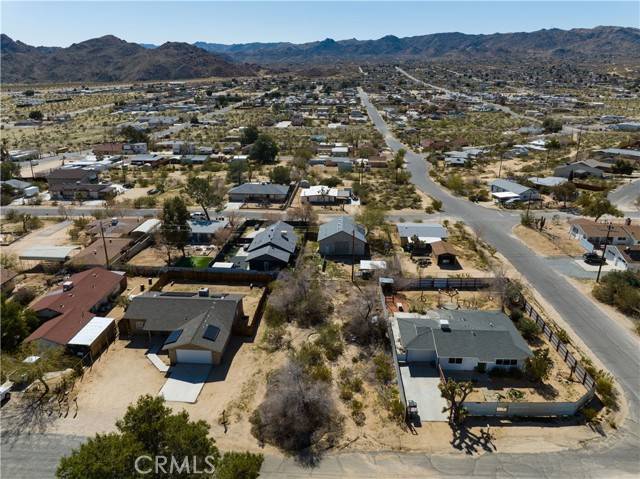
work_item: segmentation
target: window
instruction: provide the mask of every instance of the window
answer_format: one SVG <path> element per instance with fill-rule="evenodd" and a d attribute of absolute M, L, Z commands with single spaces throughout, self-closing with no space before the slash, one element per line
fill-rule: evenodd
<path fill-rule="evenodd" d="M 449 358 L 448 361 L 449 364 L 461 364 L 462 362 L 462 358 Z"/>
<path fill-rule="evenodd" d="M 517 364 L 517 360 L 515 359 L 496 359 L 496 365 L 512 366 L 516 366 Z"/>

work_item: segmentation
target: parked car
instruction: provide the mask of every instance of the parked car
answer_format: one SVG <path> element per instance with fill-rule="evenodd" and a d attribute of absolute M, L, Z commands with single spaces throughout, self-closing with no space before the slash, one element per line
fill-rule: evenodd
<path fill-rule="evenodd" d="M 606 264 L 606 260 L 600 255 L 594 252 L 589 252 L 591 253 L 585 253 L 583 256 L 585 263 L 595 265 Z"/>
<path fill-rule="evenodd" d="M 158 193 L 159 193 L 159 189 L 155 188 L 148 190 L 147 193 L 149 195 L 154 195 Z"/>

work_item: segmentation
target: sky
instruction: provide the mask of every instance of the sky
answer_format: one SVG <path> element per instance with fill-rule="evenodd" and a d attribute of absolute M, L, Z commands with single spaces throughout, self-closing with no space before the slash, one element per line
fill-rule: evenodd
<path fill-rule="evenodd" d="M 605 25 L 640 27 L 640 2 L 636 1 L 495 1 L 417 1 L 411 2 L 355 1 L 351 2 L 301 1 L 172 2 L 168 1 L 108 2 L 90 1 L 52 2 L 10 1 L 2 0 L 0 4 L 1 30 L 10 37 L 31 45 L 63 46 L 108 34 L 112 34 L 130 42 L 161 44 L 167 41 L 234 43 L 287 41 L 297 43 L 326 39 L 373 39 L 388 35 L 401 37 L 442 32 L 484 33 L 532 31 L 544 28 L 584 28 Z"/>

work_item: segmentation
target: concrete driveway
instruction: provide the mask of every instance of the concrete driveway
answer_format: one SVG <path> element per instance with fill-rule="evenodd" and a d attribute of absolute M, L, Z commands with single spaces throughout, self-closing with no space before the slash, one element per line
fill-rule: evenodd
<path fill-rule="evenodd" d="M 421 421 L 447 421 L 448 417 L 447 414 L 442 412 L 443 408 L 447 407 L 446 401 L 441 395 L 438 385 L 440 381 L 439 375 L 436 369 L 428 364 L 414 364 L 399 367 L 407 401 L 412 400 L 416 402 L 419 416 Z"/>
<path fill-rule="evenodd" d="M 170 368 L 168 373 L 169 377 L 159 393 L 164 397 L 166 401 L 195 403 L 211 370 L 211 365 L 201 364 L 179 364 Z"/>

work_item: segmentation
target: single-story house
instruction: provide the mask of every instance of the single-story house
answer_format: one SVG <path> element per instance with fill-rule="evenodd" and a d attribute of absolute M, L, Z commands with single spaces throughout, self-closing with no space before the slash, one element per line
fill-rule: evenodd
<path fill-rule="evenodd" d="M 610 245 L 633 245 L 640 240 L 640 235 L 635 237 L 633 233 L 636 228 L 629 228 L 624 225 L 611 225 L 611 231 L 606 223 L 597 223 L 592 220 L 581 218 L 570 221 L 570 228 L 569 232 L 570 236 L 583 242 L 588 242 L 592 248 L 599 248 L 606 243 Z"/>
<path fill-rule="evenodd" d="M 619 159 L 637 162 L 640 162 L 640 150 L 633 149 L 613 148 L 608 148 L 606 149 L 597 150 L 593 153 L 597 156 L 604 160 L 613 160 L 614 162 Z"/>
<path fill-rule="evenodd" d="M 215 234 L 219 231 L 227 227 L 229 224 L 228 220 L 221 218 L 214 220 L 188 220 L 187 222 L 190 228 L 189 242 L 192 244 L 212 244 Z"/>
<path fill-rule="evenodd" d="M 554 176 L 567 178 L 574 177 L 579 178 L 591 176 L 599 178 L 604 177 L 604 170 L 601 166 L 606 164 L 604 163 L 593 160 L 586 160 L 568 163 L 559 166 L 554 169 Z"/>
<path fill-rule="evenodd" d="M 633 271 L 640 271 L 640 245 L 627 246 L 623 245 L 606 245 L 605 259 L 616 268 Z"/>
<path fill-rule="evenodd" d="M 136 154 L 130 157 L 130 164 L 133 166 L 144 166 L 157 167 L 169 163 L 169 157 L 164 155 L 152 154 Z"/>
<path fill-rule="evenodd" d="M 35 303 L 31 308 L 43 323 L 26 338 L 27 342 L 37 341 L 41 346 L 68 346 L 73 338 L 77 336 L 90 322 L 99 313 L 104 309 L 126 288 L 127 280 L 124 273 L 110 271 L 100 267 L 96 267 L 73 275 L 67 280 L 62 283 L 61 287 L 49 293 Z M 85 347 L 86 352 L 90 351 L 95 357 L 105 345 L 104 338 L 109 336 L 112 340 L 115 336 L 107 332 L 104 336 L 100 334 L 94 336 L 94 341 L 87 343 L 88 336 L 83 336 L 83 344 L 76 344 Z"/>
<path fill-rule="evenodd" d="M 547 188 L 551 188 L 565 183 L 569 180 L 567 178 L 551 176 L 549 177 L 529 177 L 528 180 L 537 187 Z"/>
<path fill-rule="evenodd" d="M 412 244 L 416 237 L 422 245 L 429 245 L 448 237 L 448 232 L 446 228 L 439 224 L 425 223 L 398 223 L 397 228 L 402 247 L 406 250 L 412 249 Z"/>
<path fill-rule="evenodd" d="M 424 315 L 413 313 L 396 313 L 391 322 L 393 337 L 396 347 L 399 362 L 408 363 L 422 362 L 440 366 L 443 370 L 480 371 L 489 371 L 495 368 L 514 368 L 523 369 L 526 359 L 532 356 L 532 352 L 509 317 L 500 311 L 462 310 L 431 310 Z"/>
<path fill-rule="evenodd" d="M 323 185 L 315 185 L 301 190 L 300 199 L 301 203 L 320 204 L 327 204 L 348 203 L 351 196 L 351 188 L 333 188 Z"/>
<path fill-rule="evenodd" d="M 95 239 L 90 245 L 83 249 L 73 256 L 71 263 L 76 266 L 106 266 L 108 256 L 108 263 L 112 262 L 121 255 L 126 252 L 129 247 L 134 241 L 130 238 L 115 238 L 105 237 L 105 239 L 99 238 Z"/>
<path fill-rule="evenodd" d="M 125 312 L 124 319 L 127 323 L 130 333 L 161 336 L 164 340 L 162 349 L 168 351 L 171 364 L 184 363 L 219 364 L 232 333 L 244 318 L 242 295 L 221 294 L 209 296 L 208 289 L 198 292 L 150 292 L 134 297 Z"/>
<path fill-rule="evenodd" d="M 39 191 L 38 186 L 33 185 L 28 182 L 16 179 L 11 179 L 4 181 L 0 181 L 0 188 L 4 189 L 6 185 L 12 189 L 13 189 L 15 196 L 27 197 L 28 198 L 38 195 Z"/>
<path fill-rule="evenodd" d="M 248 254 L 246 260 L 251 270 L 268 271 L 284 268 L 289 262 L 297 247 L 298 237 L 295 233 L 292 226 L 282 221 L 278 221 L 257 234 L 247 248 Z"/>
<path fill-rule="evenodd" d="M 536 200 L 540 198 L 539 192 L 536 189 L 524 186 L 512 181 L 504 179 L 495 179 L 489 184 L 492 195 L 497 201 L 502 202 L 511 200 L 520 201 Z"/>
<path fill-rule="evenodd" d="M 281 203 L 285 202 L 290 190 L 289 186 L 285 185 L 262 182 L 260 183 L 245 183 L 230 189 L 228 193 L 229 201 L 234 202 L 242 202 L 246 203 L 250 202 L 257 203 Z"/>
<path fill-rule="evenodd" d="M 98 184 L 98 172 L 92 169 L 76 168 L 58 168 L 50 173 L 46 176 L 50 194 L 52 199 L 75 199 L 79 197 L 85 199 L 102 199 L 110 195 L 114 194 L 114 188 L 108 183 Z"/>
<path fill-rule="evenodd" d="M 319 251 L 322 255 L 331 256 L 364 256 L 366 253 L 367 241 L 364 227 L 355 223 L 355 222 L 350 216 L 340 216 L 320 226 L 318 234 Z"/>

